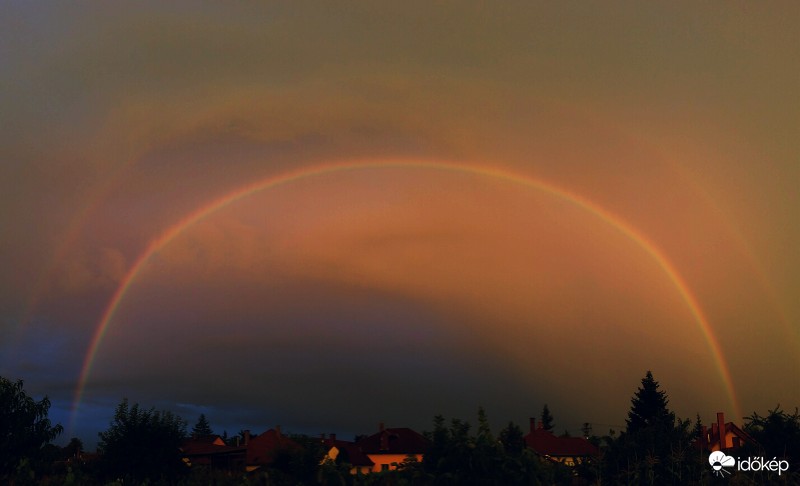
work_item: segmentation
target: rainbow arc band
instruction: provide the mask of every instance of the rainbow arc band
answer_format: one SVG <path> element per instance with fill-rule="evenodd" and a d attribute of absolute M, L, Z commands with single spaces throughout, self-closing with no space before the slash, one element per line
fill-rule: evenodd
<path fill-rule="evenodd" d="M 652 257 L 672 283 L 687 306 L 703 334 L 727 393 L 730 405 L 737 416 L 741 417 L 741 410 L 736 397 L 730 372 L 719 343 L 708 320 L 688 286 L 673 265 L 658 247 L 625 221 L 591 201 L 548 182 L 494 167 L 462 164 L 440 161 L 392 159 L 376 161 L 336 162 L 306 167 L 276 175 L 248 184 L 199 208 L 176 223 L 151 242 L 133 263 L 108 302 L 96 328 L 85 356 L 73 401 L 69 430 L 73 430 L 74 424 L 97 352 L 120 304 L 150 258 L 190 227 L 208 216 L 233 203 L 256 193 L 304 179 L 319 177 L 336 173 L 375 169 L 425 169 L 434 171 L 464 173 L 509 182 L 540 191 L 570 203 L 591 213 L 610 225 L 631 240 Z"/>

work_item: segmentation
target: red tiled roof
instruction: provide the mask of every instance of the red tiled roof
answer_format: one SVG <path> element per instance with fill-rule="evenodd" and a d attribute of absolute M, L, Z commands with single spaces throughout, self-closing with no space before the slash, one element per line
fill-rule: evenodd
<path fill-rule="evenodd" d="M 186 460 L 188 465 L 197 465 L 230 467 L 234 464 L 242 462 L 245 457 L 246 449 L 243 447 L 235 447 L 224 445 L 224 441 L 217 436 L 194 438 L 185 440 L 181 447 L 182 457 Z"/>
<path fill-rule="evenodd" d="M 334 446 L 340 451 L 337 460 L 358 467 L 368 466 L 370 467 L 374 466 L 374 463 L 355 442 L 346 441 L 331 439 L 323 439 L 323 444 L 328 451 Z"/>
<path fill-rule="evenodd" d="M 297 443 L 274 429 L 270 429 L 254 438 L 249 439 L 247 446 L 246 463 L 249 465 L 267 465 L 273 462 L 275 458 L 275 453 L 280 450 L 285 450 L 296 451 L 303 448 Z"/>
<path fill-rule="evenodd" d="M 387 428 L 382 431 L 360 440 L 357 444 L 365 454 L 420 454 L 425 452 L 428 448 L 429 442 L 425 437 L 409 428 Z"/>
<path fill-rule="evenodd" d="M 216 443 L 220 445 L 224 445 L 223 439 L 219 435 L 215 435 L 211 434 L 213 435 L 192 436 L 186 439 L 185 439 L 184 443 Z"/>
<path fill-rule="evenodd" d="M 537 429 L 525 436 L 524 439 L 527 445 L 538 454 L 555 457 L 577 457 L 596 456 L 598 453 L 598 448 L 590 442 L 584 438 L 578 437 L 557 437 L 550 432 L 543 429 Z"/>
<path fill-rule="evenodd" d="M 208 437 L 191 438 L 184 441 L 181 447 L 182 452 L 186 456 L 196 456 L 231 453 L 238 452 L 244 452 L 244 447 L 235 447 L 218 444 L 223 440 L 218 436 L 206 436 Z"/>

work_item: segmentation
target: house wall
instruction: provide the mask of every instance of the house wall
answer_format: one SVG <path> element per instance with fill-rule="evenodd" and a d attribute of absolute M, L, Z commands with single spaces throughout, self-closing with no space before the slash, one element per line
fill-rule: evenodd
<path fill-rule="evenodd" d="M 337 458 L 340 453 L 340 451 L 337 447 L 333 446 L 326 454 L 321 463 L 321 464 L 327 461 L 335 462 Z M 350 470 L 350 474 L 354 475 L 359 474 L 366 474 L 372 471 L 371 466 L 353 466 Z"/>
<path fill-rule="evenodd" d="M 721 445 L 723 449 L 729 449 L 734 447 L 734 438 L 738 438 L 738 435 L 733 432 L 734 431 L 727 430 L 724 435 L 722 441 L 718 442 L 715 441 L 711 446 L 711 451 L 716 451 L 720 450 Z M 739 446 L 744 445 L 744 440 L 739 439 Z M 722 444 L 719 443 L 722 442 Z"/>
<path fill-rule="evenodd" d="M 334 462 L 335 462 L 340 452 L 338 448 L 336 446 L 332 446 L 328 451 L 325 456 L 321 462 L 321 464 L 327 461 Z"/>
<path fill-rule="evenodd" d="M 355 466 L 350 469 L 350 474 L 354 475 L 365 474 L 372 472 L 371 468 L 368 466 Z"/>
<path fill-rule="evenodd" d="M 584 459 L 583 457 L 565 456 L 547 456 L 547 458 L 553 461 L 561 463 L 568 466 L 574 466 L 582 463 Z"/>
<path fill-rule="evenodd" d="M 710 451 L 716 451 L 722 449 L 737 449 L 743 445 L 748 441 L 747 434 L 742 431 L 732 423 L 725 423 L 724 412 L 717 412 L 717 423 L 712 425 L 711 437 L 705 441 L 710 442 Z M 713 440 L 718 437 L 718 441 Z"/>
<path fill-rule="evenodd" d="M 375 464 L 372 469 L 373 472 L 378 472 L 385 469 L 383 465 L 387 465 L 390 470 L 397 469 L 397 465 L 403 462 L 408 456 L 408 454 L 368 454 L 368 456 Z M 421 462 L 423 458 L 423 454 L 416 454 L 415 456 L 417 460 Z"/>
<path fill-rule="evenodd" d="M 741 431 L 732 423 L 725 423 L 724 412 L 717 412 L 717 422 L 713 423 L 710 431 L 704 427 L 703 430 L 704 437 L 703 441 L 710 451 L 714 451 L 725 450 L 733 448 L 735 449 L 741 447 L 747 440 L 746 436 L 740 436 Z"/>

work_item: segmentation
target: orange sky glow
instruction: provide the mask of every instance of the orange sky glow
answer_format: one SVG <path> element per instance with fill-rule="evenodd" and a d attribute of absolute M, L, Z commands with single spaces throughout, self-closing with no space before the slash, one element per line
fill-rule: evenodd
<path fill-rule="evenodd" d="M 0 376 L 23 379 L 35 394 L 49 394 L 55 419 L 91 442 L 122 398 L 175 411 L 191 421 L 204 411 L 218 430 L 263 429 L 279 424 L 299 432 L 367 433 L 380 421 L 425 430 L 435 414 L 471 418 L 481 404 L 497 424 L 522 423 L 548 403 L 559 429 L 575 431 L 588 421 L 601 433 L 623 424 L 631 396 L 647 370 L 653 370 L 679 417 L 711 419 L 719 410 L 737 422 L 754 411 L 800 405 L 800 255 L 800 174 L 799 7 L 789 2 L 773 9 L 744 3 L 595 6 L 585 5 L 380 4 L 186 5 L 179 3 L 77 9 L 15 4 L 1 21 L 0 184 L 3 274 L 0 283 Z"/>

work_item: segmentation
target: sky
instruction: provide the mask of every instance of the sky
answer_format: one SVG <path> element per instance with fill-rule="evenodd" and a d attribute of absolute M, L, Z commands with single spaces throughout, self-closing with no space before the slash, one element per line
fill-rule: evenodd
<path fill-rule="evenodd" d="M 472 420 L 483 405 L 496 429 L 510 421 L 523 425 L 547 403 L 558 429 L 577 434 L 585 421 L 598 433 L 623 428 L 631 397 L 650 369 L 679 417 L 712 421 L 719 411 L 738 423 L 751 413 L 800 406 L 800 89 L 800 6 L 795 2 L 544 3 L 532 2 L 297 2 L 258 3 L 150 2 L 69 5 L 3 2 L 0 39 L 0 376 L 24 380 L 27 392 L 52 400 L 51 419 L 66 426 L 63 442 L 75 435 L 92 445 L 122 399 L 176 412 L 192 424 L 204 412 L 216 432 L 263 431 L 276 425 L 298 433 L 372 434 L 380 423 L 429 431 L 435 414 Z"/>

